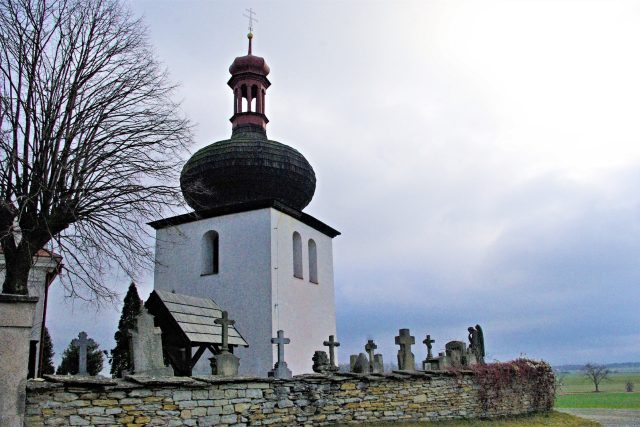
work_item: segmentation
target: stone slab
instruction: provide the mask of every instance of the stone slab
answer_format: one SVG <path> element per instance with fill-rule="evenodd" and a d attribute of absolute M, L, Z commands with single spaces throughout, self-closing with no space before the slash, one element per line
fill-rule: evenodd
<path fill-rule="evenodd" d="M 249 376 L 239 376 L 231 378 L 229 377 L 223 377 L 212 375 L 197 375 L 189 377 L 197 381 L 204 382 L 211 384 L 239 383 L 259 382 L 268 383 L 274 382 L 274 378 L 253 377 Z"/>
<path fill-rule="evenodd" d="M 50 381 L 55 383 L 59 383 L 67 385 L 78 385 L 90 387 L 92 386 L 96 387 L 100 387 L 117 385 L 118 383 L 116 380 L 109 378 L 101 376 L 97 376 L 93 377 L 89 376 L 56 375 L 43 375 L 44 378 Z"/>
<path fill-rule="evenodd" d="M 171 386 L 175 385 L 196 386 L 206 386 L 206 383 L 198 381 L 189 377 L 151 377 L 143 375 L 128 375 L 124 378 L 129 381 L 147 386 Z"/>

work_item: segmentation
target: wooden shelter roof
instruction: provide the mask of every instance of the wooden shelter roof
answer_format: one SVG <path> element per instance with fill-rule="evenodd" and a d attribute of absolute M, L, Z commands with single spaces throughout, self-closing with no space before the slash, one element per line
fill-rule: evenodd
<path fill-rule="evenodd" d="M 222 330 L 220 325 L 214 323 L 215 319 L 222 318 L 222 310 L 212 299 L 195 297 L 161 290 L 154 290 L 145 304 L 151 313 L 155 315 L 163 325 L 172 325 L 178 329 L 177 333 L 181 333 L 191 344 L 222 344 Z M 229 345 L 249 347 L 247 343 L 234 326 L 229 326 Z M 167 317 L 173 318 L 173 322 L 167 322 Z"/>

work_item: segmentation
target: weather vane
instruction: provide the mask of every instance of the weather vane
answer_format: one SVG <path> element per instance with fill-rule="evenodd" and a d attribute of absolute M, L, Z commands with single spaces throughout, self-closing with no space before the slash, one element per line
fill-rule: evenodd
<path fill-rule="evenodd" d="M 251 8 L 245 10 L 249 13 L 242 14 L 244 15 L 243 16 L 249 19 L 249 26 L 248 28 L 251 33 L 253 32 L 253 23 L 259 21 L 255 18 L 254 17 L 255 13 Z"/>

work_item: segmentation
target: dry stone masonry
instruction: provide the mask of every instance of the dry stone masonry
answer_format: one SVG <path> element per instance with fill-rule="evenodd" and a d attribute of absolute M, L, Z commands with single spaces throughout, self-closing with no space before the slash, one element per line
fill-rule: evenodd
<path fill-rule="evenodd" d="M 434 371 L 378 375 L 341 374 L 335 375 L 305 375 L 287 379 L 261 378 L 226 378 L 207 376 L 154 378 L 130 376 L 125 380 L 118 380 L 78 377 L 48 376 L 46 381 L 29 381 L 25 426 L 73 425 L 84 426 L 120 425 L 196 426 L 323 425 L 339 423 L 408 420 L 437 420 L 461 418 L 494 417 L 551 410 L 554 396 L 553 386 L 539 390 L 540 379 L 515 377 L 492 398 L 491 405 L 482 404 L 481 387 L 473 371 L 442 372 Z M 552 378 L 542 382 L 553 384 Z M 545 375 L 553 375 L 550 368 Z"/>

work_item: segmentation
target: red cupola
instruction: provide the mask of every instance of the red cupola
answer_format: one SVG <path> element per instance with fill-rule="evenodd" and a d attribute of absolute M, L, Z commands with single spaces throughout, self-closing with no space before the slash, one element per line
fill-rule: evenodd
<path fill-rule="evenodd" d="M 249 44 L 248 55 L 235 58 L 229 69 L 232 76 L 228 82 L 234 93 L 234 114 L 230 120 L 232 123 L 232 129 L 235 130 L 237 126 L 253 125 L 257 126 L 266 131 L 266 125 L 269 121 L 265 114 L 265 104 L 266 90 L 271 84 L 267 78 L 270 70 L 264 58 L 252 54 L 252 43 L 253 33 L 248 33 Z"/>

